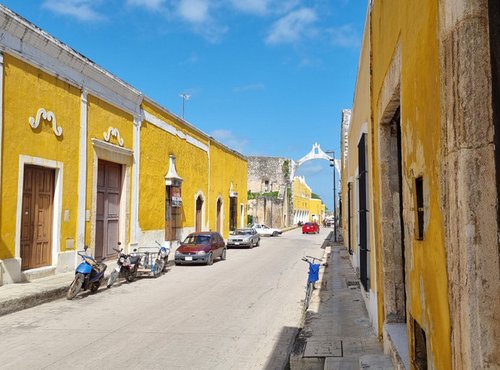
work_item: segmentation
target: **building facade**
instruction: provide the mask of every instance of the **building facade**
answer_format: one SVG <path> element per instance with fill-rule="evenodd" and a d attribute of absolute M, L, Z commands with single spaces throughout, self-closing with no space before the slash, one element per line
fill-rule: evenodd
<path fill-rule="evenodd" d="M 0 284 L 23 281 L 33 276 L 73 270 L 76 263 L 76 251 L 88 245 L 96 257 L 106 257 L 114 254 L 113 248 L 120 242 L 127 248 L 144 245 L 154 245 L 154 241 L 165 241 L 173 246 L 189 232 L 197 230 L 218 230 L 226 237 L 232 227 L 244 225 L 247 199 L 247 162 L 244 156 L 226 147 L 146 97 L 142 93 L 6 8 L 0 5 L 0 175 L 0 232 Z"/>
<path fill-rule="evenodd" d="M 248 190 L 252 195 L 248 202 L 248 213 L 251 217 L 253 223 L 262 223 L 268 226 L 282 228 L 290 226 L 292 212 L 291 189 L 289 177 L 291 169 L 291 160 L 279 157 L 247 156 L 248 164 Z"/>
<path fill-rule="evenodd" d="M 321 199 L 313 198 L 309 201 L 310 207 L 309 215 L 310 215 L 309 221 L 313 221 L 319 223 L 317 224 L 322 224 L 325 219 L 326 215 L 326 207 L 324 203 L 323 203 Z"/>
<path fill-rule="evenodd" d="M 304 223 L 309 221 L 311 217 L 311 203 L 310 205 L 312 190 L 307 184 L 304 177 L 298 176 L 293 177 L 293 223 L 296 224 L 300 222 Z"/>
<path fill-rule="evenodd" d="M 400 368 L 467 369 L 500 367 L 500 305 L 492 303 L 500 300 L 499 213 L 498 206 L 500 155 L 497 149 L 500 135 L 499 104 L 500 7 L 498 1 L 478 0 L 439 0 L 385 2 L 374 0 L 369 5 L 351 121 L 345 131 L 342 171 L 343 223 L 344 240 L 351 251 L 370 305 L 369 310 L 372 321 L 384 340 L 384 347 Z"/>

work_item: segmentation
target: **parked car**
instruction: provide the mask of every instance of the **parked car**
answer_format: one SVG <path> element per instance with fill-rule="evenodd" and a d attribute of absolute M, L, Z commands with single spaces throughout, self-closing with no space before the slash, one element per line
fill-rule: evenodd
<path fill-rule="evenodd" d="M 229 237 L 226 243 L 227 247 L 247 247 L 252 248 L 255 246 L 259 246 L 260 242 L 260 236 L 255 229 L 251 228 L 243 228 L 241 229 L 236 229 Z"/>
<path fill-rule="evenodd" d="M 315 222 L 307 222 L 302 225 L 302 232 L 303 234 L 308 233 L 319 233 L 320 229 L 320 225 Z"/>
<path fill-rule="evenodd" d="M 215 258 L 220 258 L 221 260 L 225 260 L 227 251 L 225 243 L 221 235 L 217 232 L 195 232 L 188 235 L 177 249 L 175 253 L 175 265 L 184 264 L 203 264 L 212 265 Z"/>
<path fill-rule="evenodd" d="M 282 230 L 278 228 L 271 228 L 264 224 L 255 224 L 251 227 L 256 230 L 259 235 L 264 236 L 277 236 L 282 234 Z"/>

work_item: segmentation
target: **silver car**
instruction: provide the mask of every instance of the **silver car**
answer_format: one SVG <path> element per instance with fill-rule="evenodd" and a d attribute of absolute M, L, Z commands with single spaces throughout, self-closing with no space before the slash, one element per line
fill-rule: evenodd
<path fill-rule="evenodd" d="M 259 246 L 260 242 L 260 237 L 256 230 L 251 228 L 242 228 L 240 229 L 236 229 L 229 237 L 226 243 L 227 247 L 245 247 L 252 248 L 255 246 Z"/>

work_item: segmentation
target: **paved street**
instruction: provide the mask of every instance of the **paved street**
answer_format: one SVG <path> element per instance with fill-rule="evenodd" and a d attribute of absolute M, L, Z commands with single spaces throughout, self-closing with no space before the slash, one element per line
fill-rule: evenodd
<path fill-rule="evenodd" d="M 81 294 L 72 301 L 60 300 L 5 316 L 0 318 L 0 334 L 2 346 L 0 353 L 0 369 L 46 368 L 51 369 L 86 368 L 191 369 L 274 369 L 283 367 L 301 319 L 301 302 L 308 267 L 300 258 L 305 255 L 322 256 L 323 250 L 319 248 L 330 230 L 323 228 L 320 235 L 302 235 L 298 228 L 276 238 L 262 238 L 261 246 L 253 249 L 229 249 L 227 261 L 218 261 L 212 266 L 176 266 L 158 279 L 143 278 L 131 284 L 122 282 L 109 289 L 103 288 L 95 295 Z"/>

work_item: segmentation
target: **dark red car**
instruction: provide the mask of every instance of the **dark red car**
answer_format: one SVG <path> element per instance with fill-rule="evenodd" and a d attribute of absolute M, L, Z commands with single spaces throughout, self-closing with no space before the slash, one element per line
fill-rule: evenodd
<path fill-rule="evenodd" d="M 315 222 L 307 222 L 302 225 L 302 232 L 303 234 L 308 233 L 319 233 L 320 229 L 319 224 L 318 224 Z"/>
<path fill-rule="evenodd" d="M 217 232 L 196 232 L 188 235 L 175 252 L 175 265 L 184 264 L 203 264 L 212 265 L 215 258 L 220 258 L 221 260 L 225 260 L 227 251 L 225 243 L 221 235 Z"/>

